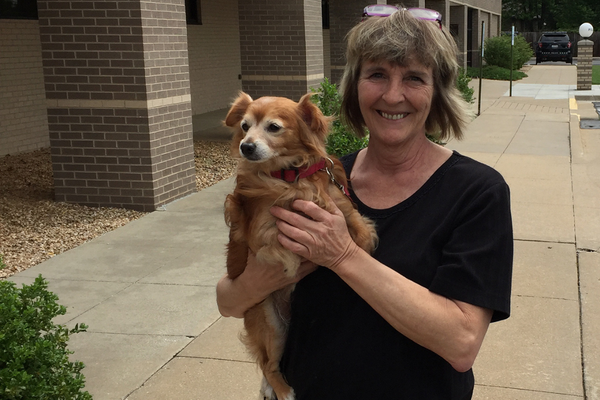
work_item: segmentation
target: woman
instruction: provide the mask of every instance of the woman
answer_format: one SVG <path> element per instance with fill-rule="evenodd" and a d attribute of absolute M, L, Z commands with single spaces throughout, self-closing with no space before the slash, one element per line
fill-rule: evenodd
<path fill-rule="evenodd" d="M 351 195 L 361 213 L 375 221 L 380 243 L 373 255 L 366 254 L 350 238 L 341 212 L 330 213 L 309 202 L 297 200 L 293 206 L 300 214 L 273 207 L 272 214 L 278 218 L 279 239 L 283 246 L 308 260 L 303 266 L 292 300 L 292 318 L 281 368 L 298 399 L 471 399 L 474 383 L 472 367 L 490 323 L 509 316 L 512 261 L 512 230 L 508 187 L 500 175 L 491 168 L 427 140 L 426 133 L 439 134 L 441 139 L 460 138 L 468 118 L 455 83 L 457 75 L 456 46 L 446 29 L 425 17 L 435 12 L 400 10 L 386 17 L 368 18 L 349 32 L 346 69 L 342 82 L 343 97 L 342 118 L 361 136 L 369 129 L 369 147 L 342 159 L 350 181 Z M 265 298 L 272 291 L 291 283 L 278 273 L 261 269 L 250 257 L 247 272 L 234 281 L 223 278 L 217 287 L 221 313 L 241 317 L 246 309 Z"/>

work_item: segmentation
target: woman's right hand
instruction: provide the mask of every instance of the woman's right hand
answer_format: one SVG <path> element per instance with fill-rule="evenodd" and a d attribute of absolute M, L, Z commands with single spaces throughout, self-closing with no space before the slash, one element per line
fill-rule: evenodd
<path fill-rule="evenodd" d="M 250 251 L 247 260 L 247 265 L 243 273 L 234 279 L 230 279 L 227 275 L 221 278 L 217 285 L 217 303 L 221 314 L 226 317 L 232 316 L 238 318 L 242 318 L 247 310 L 253 306 L 261 302 L 272 293 L 289 285 L 296 283 L 317 268 L 315 264 L 309 261 L 302 262 L 295 277 L 291 278 L 285 275 L 283 268 L 274 268 L 273 266 L 261 265 L 256 262 L 256 255 Z"/>

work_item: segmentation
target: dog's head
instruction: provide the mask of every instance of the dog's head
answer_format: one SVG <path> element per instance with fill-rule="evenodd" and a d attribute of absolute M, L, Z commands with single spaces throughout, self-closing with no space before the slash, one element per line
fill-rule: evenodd
<path fill-rule="evenodd" d="M 233 104 L 224 122 L 229 127 L 233 129 L 234 133 L 232 144 L 232 155 L 241 157 L 253 163 L 263 163 L 273 168 L 283 168 L 303 165 L 315 156 L 326 157 L 325 139 L 329 131 L 330 118 L 324 116 L 316 105 L 310 101 L 311 94 L 304 95 L 298 103 L 286 98 L 278 97 L 264 97 L 254 100 L 245 93 L 241 92 Z"/>

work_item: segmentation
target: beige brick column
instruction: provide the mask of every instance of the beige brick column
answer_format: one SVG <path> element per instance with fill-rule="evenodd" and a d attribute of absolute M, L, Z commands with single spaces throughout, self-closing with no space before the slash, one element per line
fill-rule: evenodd
<path fill-rule="evenodd" d="M 94 206 L 120 207 L 151 211 L 164 204 L 192 192 L 195 187 L 186 25 L 184 1 L 155 0 L 151 1 L 64 1 L 38 0 L 39 17 L 56 200 Z"/>
<path fill-rule="evenodd" d="M 376 3 L 376 1 L 368 2 L 353 0 L 330 0 L 329 6 L 330 8 L 330 48 L 331 70 L 331 82 L 339 84 L 340 82 L 346 62 L 345 52 L 346 50 L 345 38 L 350 29 L 361 21 L 362 12 L 365 6 Z"/>
<path fill-rule="evenodd" d="M 324 77 L 321 0 L 239 0 L 240 45 L 242 70 L 242 89 L 253 97 L 258 97 L 267 95 L 289 97 L 296 100 L 320 84 Z"/>
<path fill-rule="evenodd" d="M 577 61 L 577 90 L 592 90 L 592 68 L 593 52 L 594 42 L 585 39 L 578 42 Z"/>

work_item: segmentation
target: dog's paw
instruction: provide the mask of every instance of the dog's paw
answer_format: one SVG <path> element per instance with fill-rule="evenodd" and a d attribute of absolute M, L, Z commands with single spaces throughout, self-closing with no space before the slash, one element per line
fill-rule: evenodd
<path fill-rule="evenodd" d="M 277 397 L 273 389 L 266 379 L 266 378 L 263 377 L 260 391 L 259 400 L 277 400 Z"/>
<path fill-rule="evenodd" d="M 293 400 L 297 399 L 295 397 L 295 395 L 293 388 L 291 391 L 285 399 L 282 400 Z"/>
<path fill-rule="evenodd" d="M 278 399 L 276 394 L 272 387 L 263 376 L 259 398 L 259 400 L 296 400 L 294 389 L 290 387 L 290 393 L 286 397 L 282 399 Z"/>

